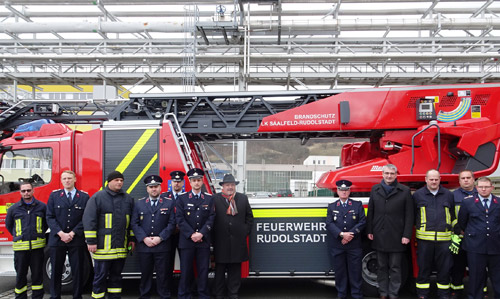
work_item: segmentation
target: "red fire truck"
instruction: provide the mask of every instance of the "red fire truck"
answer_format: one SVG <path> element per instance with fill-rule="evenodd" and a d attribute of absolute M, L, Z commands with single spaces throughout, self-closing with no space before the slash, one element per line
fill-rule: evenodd
<path fill-rule="evenodd" d="M 334 189 L 334 182 L 341 178 L 354 181 L 353 191 L 365 196 L 373 184 L 381 181 L 381 167 L 389 162 L 398 166 L 398 181 L 415 188 L 423 185 L 425 173 L 429 168 L 437 168 L 442 174 L 442 183 L 448 187 L 456 187 L 458 171 L 471 168 L 477 176 L 488 175 L 497 170 L 500 141 L 499 112 L 500 84 L 476 84 L 351 90 L 330 90 L 298 92 L 159 94 L 136 94 L 119 105 L 89 101 L 19 103 L 0 114 L 0 127 L 3 131 L 0 150 L 0 271 L 7 272 L 13 269 L 10 235 L 6 232 L 4 222 L 7 208 L 19 199 L 19 181 L 29 180 L 35 184 L 35 198 L 45 201 L 52 190 L 61 188 L 59 177 L 63 170 L 70 169 L 77 173 L 77 187 L 93 194 L 102 187 L 106 174 L 113 170 L 120 170 L 125 176 L 125 190 L 137 199 L 145 194 L 141 181 L 146 174 L 156 173 L 165 178 L 173 170 L 200 167 L 207 171 L 205 184 L 210 192 L 214 190 L 204 144 L 208 141 L 223 139 L 299 138 L 304 142 L 311 138 L 363 138 L 368 141 L 348 144 L 342 148 L 342 168 L 325 173 L 316 184 L 320 187 Z M 334 274 L 328 259 L 326 244 L 327 233 L 324 224 L 327 204 L 334 198 L 291 198 L 256 199 L 251 202 L 256 220 L 250 240 L 250 261 L 243 269 L 243 277 L 330 277 Z M 372 294 L 376 291 L 375 258 L 367 244 L 366 254 L 363 260 L 363 274 L 365 293 Z M 97 128 L 83 132 L 71 129 L 65 124 L 94 124 Z M 133 258 L 129 258 L 123 274 L 135 275 L 138 268 Z M 63 281 L 70 287 L 72 274 L 68 270 Z M 168 188 L 169 182 L 164 182 L 163 191 Z M 51 269 L 47 260 L 47 272 Z"/>

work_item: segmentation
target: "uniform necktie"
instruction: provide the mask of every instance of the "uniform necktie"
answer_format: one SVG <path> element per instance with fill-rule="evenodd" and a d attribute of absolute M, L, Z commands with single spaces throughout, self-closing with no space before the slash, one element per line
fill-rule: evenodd
<path fill-rule="evenodd" d="M 488 209 L 488 198 L 486 198 L 482 201 L 484 201 L 484 205 L 485 209 Z"/>
<path fill-rule="evenodd" d="M 178 198 L 178 194 L 176 193 L 174 195 L 176 201 Z"/>
<path fill-rule="evenodd" d="M 71 201 L 72 203 L 72 199 L 71 192 L 69 192 L 67 193 L 67 197 L 70 203 Z"/>
<path fill-rule="evenodd" d="M 152 207 L 156 207 L 157 205 L 157 199 L 153 199 L 155 200 L 152 200 Z"/>
<path fill-rule="evenodd" d="M 345 202 L 341 204 L 344 206 L 342 207 L 346 208 L 346 202 Z"/>

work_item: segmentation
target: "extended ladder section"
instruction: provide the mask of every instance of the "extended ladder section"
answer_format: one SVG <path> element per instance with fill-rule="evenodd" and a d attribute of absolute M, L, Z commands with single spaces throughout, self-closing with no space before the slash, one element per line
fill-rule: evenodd
<path fill-rule="evenodd" d="M 178 130 L 187 135 L 190 141 L 205 141 L 221 139 L 283 138 L 290 137 L 303 137 L 303 133 L 261 133 L 257 132 L 261 122 L 264 117 L 307 104 L 343 92 L 339 90 L 316 90 L 318 91 L 239 92 L 213 93 L 137 94 L 132 94 L 128 100 L 118 101 L 50 101 L 24 102 L 3 115 L 0 112 L 0 130 L 12 129 L 23 123 L 39 119 L 49 118 L 56 122 L 69 124 L 82 123 L 98 124 L 108 120 L 156 120 L 164 118 L 168 114 L 174 116 L 178 123 Z M 321 137 L 319 132 L 308 132 L 319 135 L 309 137 Z"/>

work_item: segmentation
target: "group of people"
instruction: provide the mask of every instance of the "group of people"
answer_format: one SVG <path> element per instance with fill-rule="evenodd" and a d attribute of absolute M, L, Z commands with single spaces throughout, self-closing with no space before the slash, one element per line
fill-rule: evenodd
<path fill-rule="evenodd" d="M 68 169 L 61 174 L 61 182 L 64 188 L 52 192 L 46 204 L 34 198 L 33 185 L 29 182 L 20 182 L 21 200 L 8 208 L 5 225 L 13 237 L 14 263 L 17 276 L 15 290 L 16 298 L 28 298 L 27 272 L 31 270 L 32 298 L 43 298 L 44 249 L 47 243 L 46 232 L 50 229 L 48 240 L 51 261 L 50 298 L 61 298 L 61 279 L 67 253 L 71 269 L 73 284 L 73 299 L 82 298 L 84 257 L 87 249 L 93 257 L 94 274 L 91 298 L 120 298 L 122 289 L 122 272 L 128 252 L 135 251 L 138 257 L 141 274 L 140 289 L 140 298 L 150 298 L 154 271 L 156 275 L 156 289 L 160 298 L 170 298 L 176 249 L 179 253 L 181 274 L 178 291 L 178 298 L 192 298 L 193 288 L 197 279 L 198 298 L 211 298 L 208 283 L 208 271 L 210 264 L 210 246 L 213 245 L 215 258 L 215 284 L 214 291 L 216 298 L 237 298 L 241 282 L 241 263 L 248 260 L 247 238 L 253 225 L 253 214 L 246 195 L 236 192 L 237 182 L 232 174 L 225 175 L 221 183 L 222 192 L 212 195 L 202 192 L 204 171 L 194 167 L 187 172 L 191 188 L 190 192 L 183 192 L 185 172 L 177 171 L 170 173 L 172 190 L 162 193 L 161 185 L 163 181 L 159 175 L 147 175 L 144 180 L 147 196 L 135 200 L 123 190 L 124 178 L 122 173 L 115 171 L 108 174 L 105 187 L 91 197 L 86 193 L 75 188 L 76 174 Z"/>
<path fill-rule="evenodd" d="M 330 253 L 336 275 L 335 280 L 339 298 L 347 298 L 349 287 L 353 298 L 362 298 L 361 284 L 362 258 L 362 234 L 366 233 L 377 256 L 377 280 L 380 299 L 398 298 L 402 280 L 403 261 L 415 227 L 416 252 L 418 275 L 416 279 L 416 291 L 419 299 L 430 298 L 430 278 L 432 271 L 436 271 L 437 297 L 441 299 L 453 299 L 462 297 L 464 290 L 463 279 L 468 265 L 469 281 L 466 298 L 473 299 L 481 299 L 486 296 L 487 274 L 490 276 L 495 298 L 500 298 L 500 199 L 492 194 L 493 186 L 491 180 L 485 176 L 475 180 L 472 170 L 464 170 L 459 173 L 459 181 L 460 187 L 452 192 L 441 185 L 440 173 L 433 169 L 427 171 L 425 178 L 426 185 L 411 194 L 410 189 L 397 181 L 397 167 L 389 163 L 382 168 L 382 181 L 372 187 L 366 216 L 361 202 L 349 198 L 352 183 L 344 179 L 336 182 L 339 199 L 328 206 L 326 226 L 331 236 Z"/>

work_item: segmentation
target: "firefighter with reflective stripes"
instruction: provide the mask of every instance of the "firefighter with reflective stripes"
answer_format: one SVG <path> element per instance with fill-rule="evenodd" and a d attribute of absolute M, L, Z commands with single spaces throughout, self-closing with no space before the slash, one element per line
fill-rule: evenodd
<path fill-rule="evenodd" d="M 107 292 L 109 298 L 120 298 L 122 289 L 122 277 L 121 275 L 129 247 L 133 250 L 135 245 L 133 235 L 130 224 L 133 208 L 133 199 L 129 194 L 122 190 L 124 177 L 119 171 L 112 171 L 107 178 L 108 185 L 102 190 L 94 194 L 88 201 L 83 217 L 84 232 L 88 249 L 93 254 L 94 264 L 94 277 L 92 291 L 92 298 L 104 298 Z"/>
<path fill-rule="evenodd" d="M 451 241 L 452 229 L 456 221 L 454 210 L 453 194 L 447 189 L 440 185 L 440 173 L 436 170 L 432 169 L 427 171 L 425 179 L 426 185 L 416 191 L 413 195 L 415 205 L 416 213 L 417 262 L 419 270 L 416 282 L 417 294 L 419 298 L 429 298 L 430 280 L 430 276 L 433 269 L 437 269 L 437 292 L 438 298 L 449 298 L 450 292 L 450 270 L 452 266 L 452 255 L 449 248 Z"/>
<path fill-rule="evenodd" d="M 463 279 L 466 271 L 467 261 L 466 253 L 461 247 L 457 253 L 453 255 L 453 264 L 451 272 L 451 299 L 458 299 L 463 292 L 464 286 Z M 457 219 L 461 205 L 466 199 L 473 198 L 477 191 L 474 185 L 474 175 L 472 171 L 468 170 L 464 170 L 459 173 L 459 181 L 460 187 L 453 191 L 455 210 L 455 215 Z M 463 239 L 463 232 L 458 225 L 455 228 L 455 233 Z"/>
<path fill-rule="evenodd" d="M 22 182 L 20 185 L 21 200 L 13 205 L 8 209 L 5 224 L 7 229 L 13 237 L 14 264 L 16 272 L 16 283 L 15 290 L 16 298 L 28 298 L 27 293 L 27 277 L 28 269 L 31 269 L 32 291 L 32 298 L 43 298 L 44 293 L 43 284 L 43 274 L 44 248 L 46 244 L 46 239 L 45 234 L 47 229 L 46 216 L 46 205 L 33 197 L 33 185 L 29 182 Z"/>

